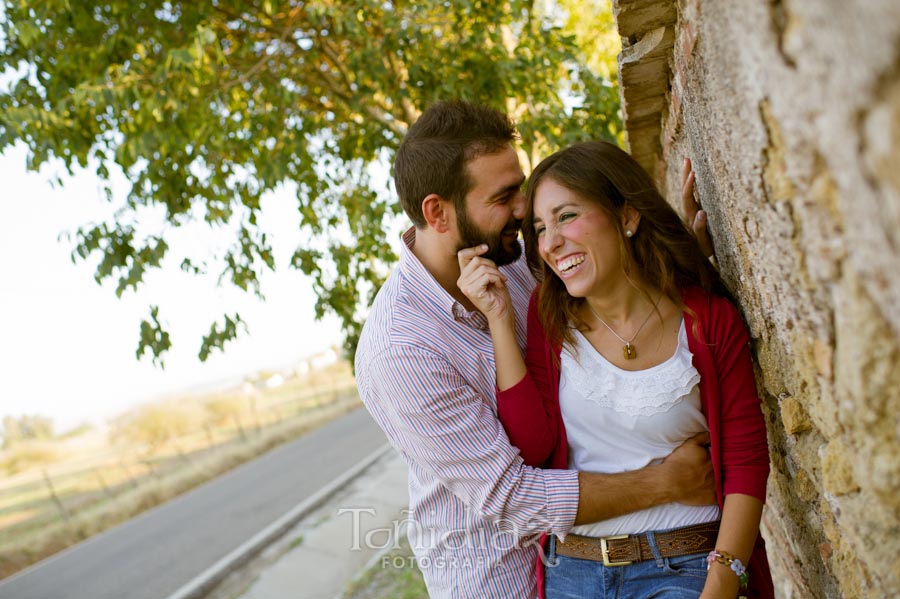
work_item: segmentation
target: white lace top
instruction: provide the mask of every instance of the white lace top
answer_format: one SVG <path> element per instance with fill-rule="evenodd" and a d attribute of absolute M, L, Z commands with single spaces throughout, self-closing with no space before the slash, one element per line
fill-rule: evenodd
<path fill-rule="evenodd" d="M 701 377 L 693 366 L 684 324 L 682 320 L 676 351 L 667 361 L 644 370 L 628 372 L 612 364 L 601 355 L 580 332 L 575 331 L 577 359 L 569 347 L 563 349 L 561 357 L 560 405 L 569 443 L 569 467 L 577 470 L 610 473 L 634 470 L 661 460 L 686 439 L 697 433 L 708 430 L 707 422 L 701 411 L 698 383 Z M 690 506 L 674 503 L 641 511 L 598 523 L 573 527 L 571 532 L 588 536 L 603 536 L 661 530 L 716 520 L 719 516 L 719 506 Z"/>

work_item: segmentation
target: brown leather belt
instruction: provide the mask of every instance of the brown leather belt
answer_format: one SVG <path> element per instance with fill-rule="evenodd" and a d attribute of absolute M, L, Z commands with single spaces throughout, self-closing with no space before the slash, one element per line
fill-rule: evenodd
<path fill-rule="evenodd" d="M 556 538 L 556 553 L 564 556 L 603 562 L 607 566 L 622 566 L 632 563 L 655 559 L 646 533 L 634 535 L 622 535 L 603 537 L 589 537 L 573 534 L 567 535 L 564 543 Z M 664 532 L 653 533 L 662 558 L 682 556 L 714 550 L 719 530 L 719 520 L 708 523 L 689 526 Z"/>

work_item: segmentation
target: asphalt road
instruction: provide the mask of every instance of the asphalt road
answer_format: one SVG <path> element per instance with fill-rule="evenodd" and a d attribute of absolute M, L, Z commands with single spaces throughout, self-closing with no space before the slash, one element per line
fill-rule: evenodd
<path fill-rule="evenodd" d="M 244 542 L 384 444 L 385 436 L 362 408 L 309 433 L 133 519 L 47 559 L 16 575 L 0 581 L 0 599 L 160 599 L 168 596 Z"/>

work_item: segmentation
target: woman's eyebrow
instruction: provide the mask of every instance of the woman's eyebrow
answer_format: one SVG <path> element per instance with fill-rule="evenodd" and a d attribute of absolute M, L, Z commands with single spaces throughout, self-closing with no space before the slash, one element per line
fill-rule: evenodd
<path fill-rule="evenodd" d="M 563 203 L 551 209 L 551 215 L 554 216 L 564 209 L 570 207 L 575 206 L 575 203 Z M 534 223 L 543 222 L 541 218 L 535 215 L 532 219 Z"/>
<path fill-rule="evenodd" d="M 551 211 L 551 214 L 555 216 L 557 214 L 564 209 L 571 207 L 576 205 L 573 203 L 564 203 L 554 207 Z"/>

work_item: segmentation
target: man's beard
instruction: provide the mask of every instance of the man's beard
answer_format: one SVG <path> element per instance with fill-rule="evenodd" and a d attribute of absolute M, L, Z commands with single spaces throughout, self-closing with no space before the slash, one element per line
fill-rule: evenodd
<path fill-rule="evenodd" d="M 498 266 L 508 265 L 521 257 L 522 249 L 517 239 L 508 248 L 504 244 L 503 234 L 519 230 L 522 221 L 511 220 L 504 229 L 496 233 L 487 233 L 482 230 L 469 219 L 466 208 L 457 212 L 458 216 L 457 223 L 461 241 L 459 250 L 484 244 L 488 244 L 488 251 L 480 256 L 491 260 Z"/>

